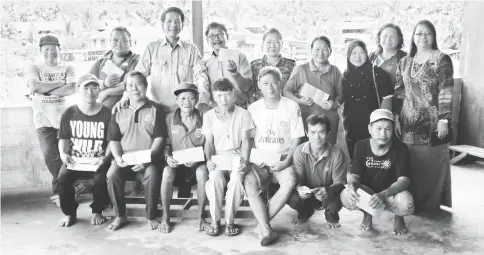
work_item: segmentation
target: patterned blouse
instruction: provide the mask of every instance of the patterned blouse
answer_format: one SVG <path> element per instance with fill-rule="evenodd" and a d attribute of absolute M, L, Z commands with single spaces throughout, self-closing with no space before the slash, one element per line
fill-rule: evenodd
<path fill-rule="evenodd" d="M 450 123 L 452 115 L 452 95 L 454 82 L 453 77 L 453 69 L 452 62 L 449 56 L 438 50 L 432 50 L 429 54 L 428 61 L 422 64 L 414 63 L 413 57 L 409 56 L 404 57 L 399 63 L 396 74 L 396 81 L 394 103 L 393 109 L 395 114 L 399 114 L 402 131 L 402 139 L 405 143 L 412 144 L 430 144 L 431 133 L 437 131 L 437 124 L 440 119 L 448 119 Z"/>

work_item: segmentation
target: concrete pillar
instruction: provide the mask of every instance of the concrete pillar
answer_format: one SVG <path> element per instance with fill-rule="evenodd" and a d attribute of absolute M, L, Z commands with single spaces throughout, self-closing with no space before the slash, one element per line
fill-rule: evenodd
<path fill-rule="evenodd" d="M 202 56 L 204 51 L 203 46 L 203 41 L 204 37 L 203 32 L 203 17 L 202 4 L 202 0 L 192 0 L 192 28 L 193 42 L 198 48 Z"/>
<path fill-rule="evenodd" d="M 484 75 L 481 74 L 484 69 L 484 31 L 478 24 L 484 23 L 484 2 L 478 1 L 466 1 L 464 4 L 463 28 L 460 58 L 460 72 L 463 82 L 461 107 L 460 111 L 458 144 L 467 144 L 484 148 Z"/>

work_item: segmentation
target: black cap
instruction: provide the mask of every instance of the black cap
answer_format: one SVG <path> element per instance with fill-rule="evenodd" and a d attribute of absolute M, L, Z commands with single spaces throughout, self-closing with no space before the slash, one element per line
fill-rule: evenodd
<path fill-rule="evenodd" d="M 53 45 L 60 46 L 60 44 L 58 38 L 56 36 L 48 34 L 40 38 L 39 46 L 41 47 L 45 45 Z"/>

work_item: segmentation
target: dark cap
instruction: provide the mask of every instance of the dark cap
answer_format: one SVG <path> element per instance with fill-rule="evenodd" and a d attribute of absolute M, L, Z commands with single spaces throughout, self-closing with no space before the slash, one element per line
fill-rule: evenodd
<path fill-rule="evenodd" d="M 175 90 L 174 92 L 175 96 L 183 92 L 190 91 L 196 93 L 194 94 L 198 94 L 198 89 L 196 85 L 192 83 L 184 82 L 177 85 Z"/>
<path fill-rule="evenodd" d="M 56 36 L 49 34 L 40 38 L 39 46 L 41 47 L 45 45 L 53 45 L 60 46 L 60 44 L 58 38 Z"/>

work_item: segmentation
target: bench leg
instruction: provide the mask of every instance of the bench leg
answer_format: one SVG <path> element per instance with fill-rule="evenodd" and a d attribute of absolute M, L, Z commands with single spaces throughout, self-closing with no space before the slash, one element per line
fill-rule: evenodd
<path fill-rule="evenodd" d="M 460 161 L 467 156 L 468 156 L 468 153 L 462 153 L 458 155 L 451 159 L 450 164 L 453 165 Z"/>

